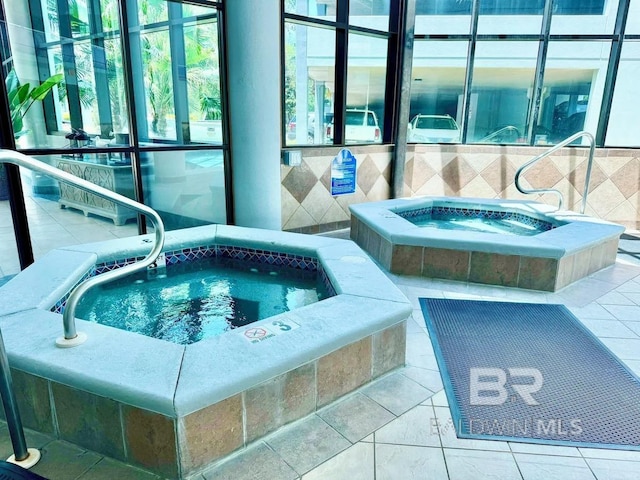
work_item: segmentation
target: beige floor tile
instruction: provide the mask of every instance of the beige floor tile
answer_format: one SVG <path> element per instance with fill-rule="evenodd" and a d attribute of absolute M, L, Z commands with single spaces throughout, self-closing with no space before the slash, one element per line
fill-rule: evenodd
<path fill-rule="evenodd" d="M 630 462 L 622 460 L 617 460 L 595 459 L 587 458 L 586 462 L 593 472 L 598 480 L 638 480 L 640 469 L 637 462 Z"/>
<path fill-rule="evenodd" d="M 364 395 L 357 393 L 346 398 L 318 412 L 318 416 L 322 418 L 335 429 L 353 443 L 355 443 L 396 418 L 396 416 L 369 398 Z"/>
<path fill-rule="evenodd" d="M 263 442 L 262 441 L 224 463 L 203 473 L 203 477 L 207 480 L 254 480 L 258 479 L 281 480 L 293 480 L 298 478 L 298 474 L 285 463 L 283 459 Z"/>
<path fill-rule="evenodd" d="M 285 462 L 293 468 L 297 473 L 302 474 L 307 472 L 341 452 L 352 444 L 315 414 L 302 420 L 266 439 L 265 443 L 281 456 Z"/>
<path fill-rule="evenodd" d="M 308 473 L 302 476 L 302 480 L 375 480 L 374 455 L 374 444 L 368 443 L 360 442 L 347 449 Z"/>
<path fill-rule="evenodd" d="M 508 443 L 504 441 L 483 440 L 460 438 L 457 437 L 454 423 L 448 407 L 434 407 L 435 415 L 437 419 L 441 442 L 443 447 L 459 449 L 485 450 L 488 451 L 510 451 Z"/>
<path fill-rule="evenodd" d="M 410 379 L 396 372 L 381 379 L 372 384 L 361 389 L 362 393 L 381 405 L 395 415 L 399 415 L 419 404 L 432 395 L 432 392 Z"/>
<path fill-rule="evenodd" d="M 395 420 L 375 432 L 375 440 L 376 444 L 382 443 L 387 444 L 441 447 L 436 416 L 432 407 L 419 405 L 400 416 Z"/>
<path fill-rule="evenodd" d="M 407 377 L 433 392 L 439 392 L 443 387 L 442 380 L 439 372 L 432 370 L 410 366 L 406 366 L 398 372 Z"/>
<path fill-rule="evenodd" d="M 376 444 L 376 480 L 414 480 L 431 479 L 436 480 L 448 478 L 442 449 L 438 448 L 398 445 Z"/>
<path fill-rule="evenodd" d="M 583 458 L 575 457 L 550 456 L 515 453 L 514 456 L 524 480 L 596 480 L 589 467 Z"/>
<path fill-rule="evenodd" d="M 510 452 L 481 451 L 471 450 L 463 450 L 444 448 L 444 454 L 450 480 L 481 480 L 485 479 L 498 480 L 517 480 L 522 479 L 515 460 Z"/>

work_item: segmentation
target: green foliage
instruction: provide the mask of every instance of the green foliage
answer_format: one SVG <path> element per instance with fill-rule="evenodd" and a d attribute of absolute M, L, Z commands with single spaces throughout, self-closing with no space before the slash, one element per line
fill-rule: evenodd
<path fill-rule="evenodd" d="M 26 133 L 23 124 L 23 118 L 31 107 L 36 101 L 42 101 L 54 87 L 60 84 L 64 79 L 63 74 L 57 74 L 53 75 L 47 79 L 41 84 L 32 88 L 29 82 L 21 85 L 15 71 L 11 70 L 7 76 L 6 81 L 6 85 L 10 107 L 12 124 L 15 138 L 18 138 Z"/>

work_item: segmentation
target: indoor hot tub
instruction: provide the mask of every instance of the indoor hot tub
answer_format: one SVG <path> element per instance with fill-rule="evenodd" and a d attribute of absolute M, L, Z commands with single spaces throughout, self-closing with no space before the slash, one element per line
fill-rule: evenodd
<path fill-rule="evenodd" d="M 162 266 L 125 278 L 117 286 L 105 284 L 98 295 L 76 310 L 78 331 L 87 335 L 87 341 L 73 348 L 60 348 L 54 343 L 63 330 L 62 311 L 69 292 L 82 279 L 120 268 L 147 254 L 151 247 L 149 235 L 54 249 L 0 288 L 0 325 L 10 361 L 17 398 L 25 426 L 146 469 L 166 478 L 194 478 L 214 463 L 284 425 L 312 413 L 387 372 L 404 365 L 407 319 L 413 311 L 409 301 L 355 242 L 325 237 L 220 225 L 167 232 Z"/>
<path fill-rule="evenodd" d="M 624 231 L 623 226 L 568 211 L 558 211 L 551 206 L 536 202 L 495 199 L 480 199 L 456 197 L 419 197 L 351 205 L 351 238 L 355 241 L 384 267 L 393 273 L 549 291 L 556 291 L 615 262 L 619 238 Z"/>

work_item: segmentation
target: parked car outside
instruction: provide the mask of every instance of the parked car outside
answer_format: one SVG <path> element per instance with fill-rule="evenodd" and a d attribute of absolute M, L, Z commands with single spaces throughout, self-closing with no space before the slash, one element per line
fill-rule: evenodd
<path fill-rule="evenodd" d="M 461 138 L 460 128 L 454 119 L 448 115 L 429 115 L 417 114 L 411 121 L 408 126 L 407 141 L 411 143 L 459 143 Z"/>
<path fill-rule="evenodd" d="M 345 143 L 382 143 L 381 131 L 376 114 L 372 110 L 364 109 L 347 109 L 345 112 Z M 327 128 L 327 138 L 330 143 L 333 139 L 333 130 L 334 126 L 331 122 Z"/>

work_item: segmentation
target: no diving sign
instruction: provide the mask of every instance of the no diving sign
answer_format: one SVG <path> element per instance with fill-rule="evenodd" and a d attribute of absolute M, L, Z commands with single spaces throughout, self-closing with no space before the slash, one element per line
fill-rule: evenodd
<path fill-rule="evenodd" d="M 256 344 L 268 339 L 295 329 L 299 328 L 298 324 L 289 320 L 278 320 L 270 323 L 264 324 L 258 327 L 249 327 L 239 332 L 245 340 L 252 344 Z"/>

